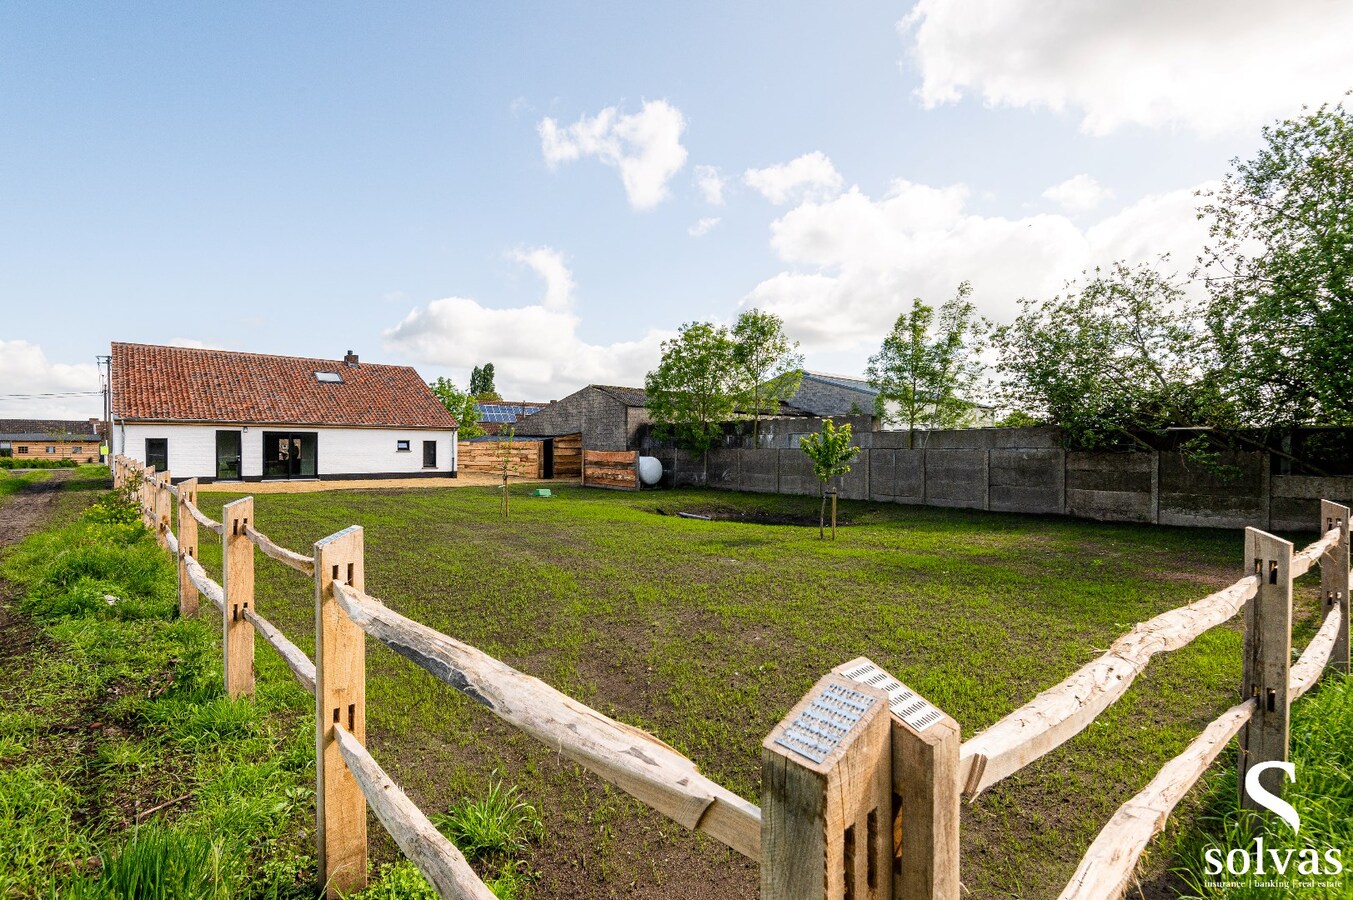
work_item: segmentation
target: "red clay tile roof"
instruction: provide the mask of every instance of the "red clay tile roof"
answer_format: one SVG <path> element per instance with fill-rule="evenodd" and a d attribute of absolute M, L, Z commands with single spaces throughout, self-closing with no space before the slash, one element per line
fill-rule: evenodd
<path fill-rule="evenodd" d="M 412 367 L 362 363 L 354 367 L 341 361 L 113 342 L 112 347 L 112 407 L 115 418 L 127 420 L 352 426 L 427 427 L 454 428 L 458 424 Z M 343 383 L 321 383 L 315 372 L 339 372 Z"/>

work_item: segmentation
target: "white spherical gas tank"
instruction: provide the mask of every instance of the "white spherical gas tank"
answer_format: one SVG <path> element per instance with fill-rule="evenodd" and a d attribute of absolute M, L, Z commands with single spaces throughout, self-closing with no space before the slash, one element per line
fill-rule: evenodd
<path fill-rule="evenodd" d="M 657 485 L 663 475 L 663 468 L 661 462 L 657 458 L 649 456 L 640 456 L 638 461 L 639 477 L 643 485 L 650 486 Z"/>

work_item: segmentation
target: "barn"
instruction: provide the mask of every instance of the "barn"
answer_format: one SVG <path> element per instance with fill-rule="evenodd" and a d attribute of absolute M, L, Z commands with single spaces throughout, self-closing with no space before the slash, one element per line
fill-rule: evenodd
<path fill-rule="evenodd" d="M 533 413 L 515 424 L 517 436 L 552 437 L 580 434 L 582 448 L 588 450 L 619 451 L 637 447 L 641 429 L 653 421 L 645 405 L 646 395 L 642 388 L 593 384 L 585 387 Z"/>
<path fill-rule="evenodd" d="M 456 421 L 412 367 L 363 363 L 351 351 L 337 360 L 113 342 L 111 356 L 112 449 L 180 479 L 191 477 L 204 481 L 234 481 L 399 478 L 456 475 Z"/>

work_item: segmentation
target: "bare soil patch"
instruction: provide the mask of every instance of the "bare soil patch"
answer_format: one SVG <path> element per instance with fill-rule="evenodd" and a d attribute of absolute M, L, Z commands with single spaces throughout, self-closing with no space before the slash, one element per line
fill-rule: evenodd
<path fill-rule="evenodd" d="M 28 484 L 0 505 L 0 548 L 18 542 L 41 526 L 52 514 L 63 482 L 69 478 L 69 471 L 53 470 L 51 476 L 44 480 Z"/>
<path fill-rule="evenodd" d="M 820 523 L 816 514 L 795 514 L 751 508 L 740 508 L 715 504 L 697 504 L 692 506 L 672 507 L 657 507 L 654 511 L 659 515 L 681 517 L 706 520 L 734 522 L 751 524 L 796 526 L 817 528 Z M 838 529 L 853 524 L 852 517 L 839 511 L 836 522 Z M 825 526 L 830 528 L 830 511 Z"/>

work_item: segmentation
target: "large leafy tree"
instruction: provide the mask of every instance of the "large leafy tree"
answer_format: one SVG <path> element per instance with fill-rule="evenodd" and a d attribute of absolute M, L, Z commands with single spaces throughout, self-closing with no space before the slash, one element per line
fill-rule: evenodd
<path fill-rule="evenodd" d="M 851 469 L 850 463 L 860 452 L 860 448 L 852 445 L 852 427 L 848 422 L 838 428 L 830 417 L 823 421 L 819 432 L 807 435 L 800 439 L 800 447 L 813 465 L 814 472 L 820 483 L 820 495 L 821 499 L 819 529 L 819 539 L 824 537 L 826 502 L 826 489 L 831 480 L 849 473 Z M 835 539 L 835 506 L 833 505 L 832 535 Z"/>
<path fill-rule="evenodd" d="M 703 454 L 713 446 L 722 431 L 721 426 L 734 418 L 737 399 L 733 374 L 733 341 L 727 329 L 705 322 L 692 322 L 682 326 L 677 337 L 663 342 L 661 361 L 656 369 L 648 373 L 645 382 L 647 407 L 661 435 L 673 437 L 679 446 L 691 452 Z"/>
<path fill-rule="evenodd" d="M 1106 271 L 1097 270 L 1068 285 L 1067 293 L 1044 300 L 1022 300 L 1023 312 L 1014 323 L 995 329 L 994 341 L 999 357 L 1003 399 L 1008 405 L 1061 427 L 1070 446 L 1089 450 L 1142 441 L 1142 433 L 1177 426 L 1230 424 L 1230 407 L 1219 398 L 1201 339 L 1179 283 L 1150 265 L 1129 266 L 1117 262 Z"/>
<path fill-rule="evenodd" d="M 971 285 L 964 281 L 954 296 L 940 307 L 939 312 L 916 297 L 910 311 L 899 315 L 890 333 L 884 338 L 880 351 L 869 359 L 865 375 L 877 391 L 876 414 L 888 424 L 904 425 L 909 433 L 918 428 L 943 428 L 959 426 L 973 408 L 972 394 L 984 368 L 979 357 L 983 328 L 970 301 Z"/>
<path fill-rule="evenodd" d="M 1233 161 L 1232 170 L 1219 188 L 1205 193 L 1200 216 L 1209 219 L 1210 239 L 1199 270 L 1209 289 L 1206 323 L 1220 360 L 1224 386 L 1250 425 L 1353 424 L 1353 114 L 1341 103 L 1285 120 L 1263 130 L 1264 146 L 1250 162 Z"/>
<path fill-rule="evenodd" d="M 740 315 L 732 331 L 732 361 L 734 369 L 736 401 L 740 411 L 752 418 L 753 447 L 759 446 L 759 421 L 762 416 L 778 412 L 780 402 L 793 396 L 801 383 L 803 358 L 797 351 L 798 342 L 791 342 L 784 332 L 782 319 L 775 314 L 752 309 Z"/>
<path fill-rule="evenodd" d="M 487 433 L 479 426 L 479 415 L 475 405 L 475 399 L 473 395 L 461 392 L 449 378 L 439 377 L 436 381 L 429 383 L 429 387 L 446 408 L 459 421 L 459 438 L 466 439 L 483 435 Z"/>

